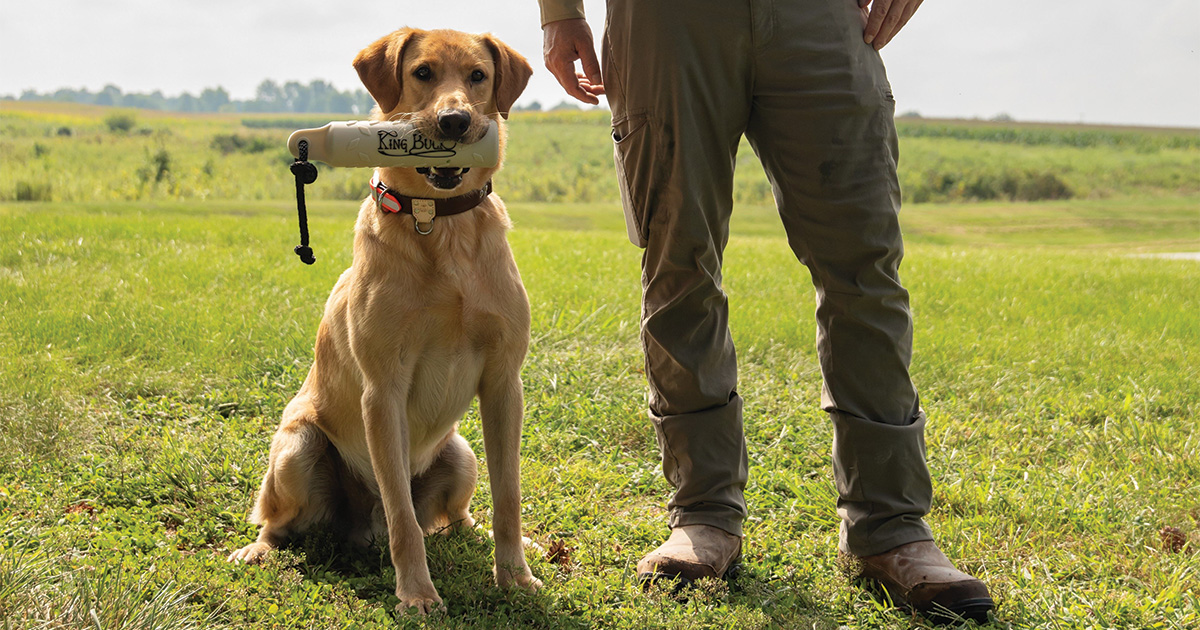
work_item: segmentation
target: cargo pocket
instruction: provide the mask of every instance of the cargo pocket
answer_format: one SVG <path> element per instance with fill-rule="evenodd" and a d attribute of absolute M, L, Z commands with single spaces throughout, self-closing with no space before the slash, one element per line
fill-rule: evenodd
<path fill-rule="evenodd" d="M 646 247 L 647 230 L 649 218 L 647 209 L 649 196 L 653 193 L 653 178 L 655 151 L 653 131 L 648 124 L 648 115 L 636 112 L 620 120 L 614 120 L 612 126 L 612 136 L 614 144 L 614 156 L 628 236 L 633 244 L 642 248 Z"/>

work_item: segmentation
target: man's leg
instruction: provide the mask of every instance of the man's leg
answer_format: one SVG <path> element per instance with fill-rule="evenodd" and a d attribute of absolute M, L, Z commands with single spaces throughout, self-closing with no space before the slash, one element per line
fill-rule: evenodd
<path fill-rule="evenodd" d="M 931 531 L 921 518 L 929 511 L 932 495 L 923 439 L 924 419 L 908 370 L 911 357 L 912 326 L 907 293 L 899 282 L 898 269 L 903 252 L 898 216 L 900 204 L 896 167 L 898 152 L 891 90 L 878 53 L 862 41 L 862 26 L 854 0 L 808 0 L 788 3 L 758 2 L 770 12 L 756 35 L 758 47 L 753 109 L 746 133 L 768 172 L 792 250 L 810 270 L 817 293 L 818 351 L 824 382 L 821 401 L 834 423 L 833 469 L 839 494 L 840 552 L 859 558 L 871 558 L 913 544 L 930 548 L 927 566 L 940 566 L 945 559 L 932 545 Z M 967 575 L 941 573 L 939 579 L 978 583 Z"/>
<path fill-rule="evenodd" d="M 611 0 L 603 46 L 605 86 L 612 111 L 616 160 L 631 239 L 646 248 L 643 259 L 643 339 L 650 392 L 650 410 L 662 452 L 664 474 L 677 491 L 668 505 L 673 547 L 714 544 L 720 553 L 695 555 L 692 564 L 710 565 L 708 572 L 724 572 L 738 539 L 746 512 L 743 494 L 748 468 L 737 387 L 735 353 L 728 327 L 728 306 L 721 284 L 721 266 L 732 203 L 732 178 L 736 149 L 749 113 L 748 6 L 723 0 L 698 1 L 683 8 L 670 2 Z M 639 565 L 639 573 L 677 573 L 671 549 L 661 549 Z"/>
<path fill-rule="evenodd" d="M 903 253 L 898 218 L 899 188 L 896 176 L 897 142 L 892 118 L 894 105 L 879 54 L 863 41 L 854 2 L 805 1 L 779 6 L 766 32 L 762 33 L 754 103 L 747 134 L 767 170 L 793 252 L 810 270 L 817 291 L 818 351 L 824 382 L 821 401 L 835 425 L 834 463 L 842 520 L 841 549 L 859 555 L 872 555 L 908 542 L 932 539 L 921 517 L 930 509 L 931 487 L 924 459 L 923 426 L 917 396 L 909 377 L 912 331 L 907 295 L 896 274 Z"/>

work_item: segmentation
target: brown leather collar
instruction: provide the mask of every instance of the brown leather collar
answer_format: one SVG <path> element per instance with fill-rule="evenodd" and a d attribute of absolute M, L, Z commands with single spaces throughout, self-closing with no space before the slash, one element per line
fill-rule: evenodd
<path fill-rule="evenodd" d="M 453 197 L 441 199 L 427 199 L 410 197 L 391 190 L 374 174 L 371 180 L 372 196 L 381 212 L 413 214 L 418 232 L 428 234 L 432 229 L 433 219 L 438 216 L 447 216 L 462 213 L 477 207 L 492 191 L 492 181 L 488 181 L 483 188 Z"/>

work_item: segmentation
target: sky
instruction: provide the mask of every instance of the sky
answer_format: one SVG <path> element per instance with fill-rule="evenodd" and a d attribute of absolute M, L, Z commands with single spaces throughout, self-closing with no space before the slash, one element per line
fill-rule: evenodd
<path fill-rule="evenodd" d="M 222 86 L 236 99 L 252 98 L 259 82 L 325 79 L 342 90 L 361 87 L 350 62 L 359 50 L 382 35 L 402 26 L 493 32 L 528 58 L 536 71 L 519 103 L 557 104 L 565 95 L 541 63 L 541 34 L 536 0 L 358 0 L 346 3 L 270 0 L 0 0 L 0 95 L 16 96 L 28 88 L 46 93 L 62 87 L 98 90 L 111 83 L 128 92 L 198 93 L 206 87 Z M 883 54 L 900 112 L 915 111 L 926 117 L 990 118 L 1004 113 L 1018 120 L 1200 127 L 1200 0 L 1003 0 L 927 0 Z M 604 1 L 584 2 L 597 42 L 604 23 Z"/>

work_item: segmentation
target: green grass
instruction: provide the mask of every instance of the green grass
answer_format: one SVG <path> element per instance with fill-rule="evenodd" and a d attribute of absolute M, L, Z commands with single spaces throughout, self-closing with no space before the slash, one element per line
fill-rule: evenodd
<path fill-rule="evenodd" d="M 524 370 L 527 401 L 522 463 L 526 533 L 547 549 L 565 545 L 566 559 L 528 552 L 545 589 L 535 596 L 503 592 L 490 582 L 491 542 L 468 535 L 428 540 L 430 569 L 449 610 L 428 622 L 393 615 L 394 573 L 384 549 L 347 550 L 325 532 L 312 532 L 260 568 L 233 568 L 223 557 L 255 535 L 246 519 L 280 412 L 305 377 L 324 300 L 350 258 L 350 232 L 365 178 L 362 170 L 324 168 L 309 195 L 315 266 L 303 266 L 290 251 L 297 238 L 287 154 L 274 147 L 298 121 L 278 117 L 137 112 L 129 132 L 110 131 L 105 108 L 0 103 L 0 530 L 0 629 L 13 628 L 800 628 L 910 628 L 924 623 L 871 598 L 838 576 L 834 559 L 837 520 L 829 457 L 831 426 L 820 409 L 813 292 L 806 272 L 791 256 L 752 151 L 741 151 L 725 281 L 739 354 L 751 467 L 745 572 L 732 581 L 705 584 L 682 603 L 661 592 L 642 593 L 632 581 L 632 564 L 666 535 L 664 505 L 669 494 L 646 413 L 639 338 L 639 251 L 626 242 L 603 113 L 514 115 L 508 163 L 497 183 L 517 227 L 510 238 L 533 305 L 533 341 Z M 1195 628 L 1200 617 L 1200 276 L 1196 261 L 1134 257 L 1146 253 L 1200 250 L 1200 145 L 1195 131 L 901 120 L 902 180 L 908 202 L 902 214 L 908 252 L 902 270 L 917 321 L 913 373 L 930 420 L 927 438 L 936 499 L 929 519 L 943 548 L 964 568 L 987 580 L 999 602 L 997 628 Z M 1016 204 L 1011 199 L 1063 185 L 1070 199 Z M 481 479 L 472 512 L 486 528 L 491 513 L 488 485 Z M 482 453 L 478 413 L 472 409 L 460 431 Z"/>
<path fill-rule="evenodd" d="M 255 534 L 245 521 L 280 411 L 304 378 L 323 301 L 350 256 L 351 202 L 317 202 L 311 209 L 318 264 L 307 268 L 293 257 L 294 211 L 285 196 L 279 202 L 0 204 L 0 358 L 0 615 L 10 627 L 92 628 L 99 627 L 314 628 L 421 626 L 423 621 L 392 617 L 394 572 L 383 550 L 349 551 L 318 531 L 261 568 L 233 568 L 223 557 Z M 1200 412 L 1200 282 L 1195 262 L 1131 258 L 1128 253 L 1198 248 L 1196 199 L 910 206 L 903 215 L 911 238 L 902 274 L 913 295 L 917 332 L 913 373 L 932 421 L 927 436 L 936 497 L 930 521 L 947 553 L 988 581 L 999 602 L 1000 628 L 1189 628 L 1200 622 L 1200 509 Z M 490 583 L 491 542 L 466 536 L 428 540 L 430 571 L 449 609 L 427 627 L 655 628 L 907 628 L 922 623 L 848 586 L 835 569 L 836 513 L 828 454 L 832 429 L 819 408 L 811 287 L 767 207 L 738 207 L 725 277 L 739 352 L 751 465 L 746 570 L 737 580 L 708 584 L 682 603 L 632 584 L 632 563 L 666 534 L 663 505 L 669 493 L 646 414 L 638 331 L 638 251 L 626 242 L 616 206 L 512 203 L 513 244 L 533 305 L 533 342 L 527 362 L 523 474 L 526 533 L 546 548 L 559 541 L 570 553 L 561 565 L 531 550 L 532 567 L 547 587 L 535 596 L 506 593 Z M 1174 553 L 1159 540 L 1162 528 L 1177 527 L 1189 542 Z M 486 527 L 491 497 L 482 480 L 472 510 Z M 478 415 L 472 410 L 461 431 L 481 451 Z"/>

